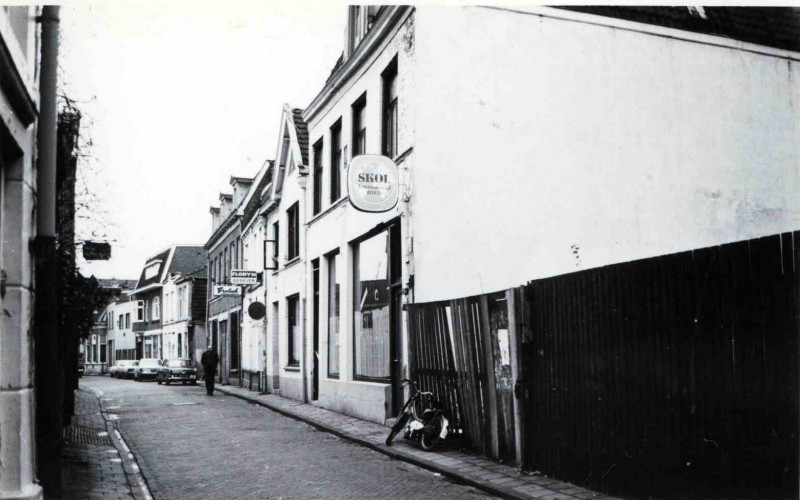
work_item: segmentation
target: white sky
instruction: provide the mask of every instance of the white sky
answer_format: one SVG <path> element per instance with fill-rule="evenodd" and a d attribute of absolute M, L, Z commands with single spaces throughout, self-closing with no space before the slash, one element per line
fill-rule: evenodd
<path fill-rule="evenodd" d="M 112 239 L 112 260 L 79 264 L 84 275 L 136 279 L 146 258 L 174 243 L 205 243 L 211 232 L 209 206 L 218 204 L 219 191 L 230 192 L 230 175 L 253 176 L 265 160 L 274 157 L 282 104 L 304 108 L 322 87 L 342 49 L 346 6 L 339 2 L 299 2 L 113 1 L 94 3 L 79 0 L 61 7 L 60 86 L 83 113 L 82 134 L 91 139 L 90 159 L 82 164 L 89 190 L 98 198 L 91 221 L 80 220 L 78 229 L 85 237 L 93 230 Z"/>

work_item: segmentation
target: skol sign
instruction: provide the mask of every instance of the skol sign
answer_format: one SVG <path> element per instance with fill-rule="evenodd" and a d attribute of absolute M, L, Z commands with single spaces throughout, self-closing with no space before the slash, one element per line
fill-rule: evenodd
<path fill-rule="evenodd" d="M 399 196 L 399 176 L 397 167 L 391 159 L 378 155 L 361 155 L 353 158 L 348 168 L 348 193 L 350 202 L 353 207 L 360 211 L 376 213 L 389 211 L 396 206 Z"/>

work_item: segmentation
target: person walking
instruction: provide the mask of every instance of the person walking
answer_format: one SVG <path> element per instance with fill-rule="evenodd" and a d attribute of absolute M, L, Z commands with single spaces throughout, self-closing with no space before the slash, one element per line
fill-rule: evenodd
<path fill-rule="evenodd" d="M 209 396 L 213 395 L 217 366 L 219 362 L 219 357 L 213 347 L 214 346 L 209 346 L 207 350 L 203 354 L 201 358 L 201 364 L 204 370 L 204 376 L 207 393 Z"/>

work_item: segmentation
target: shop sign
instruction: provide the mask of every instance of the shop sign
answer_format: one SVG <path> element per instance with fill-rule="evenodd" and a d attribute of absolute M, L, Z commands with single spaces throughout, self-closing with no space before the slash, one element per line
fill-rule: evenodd
<path fill-rule="evenodd" d="M 240 270 L 231 270 L 231 274 L 230 283 L 237 285 L 253 285 L 258 283 L 258 274 L 256 271 Z"/>
<path fill-rule="evenodd" d="M 360 155 L 353 158 L 347 169 L 348 173 L 347 183 L 350 203 L 358 210 L 366 212 L 376 213 L 389 211 L 397 205 L 399 194 L 399 176 L 397 167 L 391 159 L 378 155 Z"/>
<path fill-rule="evenodd" d="M 213 288 L 213 296 L 237 296 L 241 295 L 241 287 L 236 285 L 215 285 Z"/>

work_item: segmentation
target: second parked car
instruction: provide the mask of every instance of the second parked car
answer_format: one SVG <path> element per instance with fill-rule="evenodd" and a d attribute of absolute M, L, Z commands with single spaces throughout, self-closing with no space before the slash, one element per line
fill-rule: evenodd
<path fill-rule="evenodd" d="M 189 382 L 193 384 L 197 384 L 197 371 L 192 361 L 188 359 L 173 359 L 171 360 L 164 360 L 158 371 L 156 379 L 159 384 L 164 383 L 168 384 L 179 381 L 185 384 Z"/>
<path fill-rule="evenodd" d="M 156 379 L 157 373 L 161 365 L 161 360 L 154 358 L 145 358 L 140 360 L 138 365 L 135 369 L 134 374 L 134 379 L 137 381 L 141 381 L 147 379 Z"/>
<path fill-rule="evenodd" d="M 135 360 L 117 360 L 114 365 L 110 368 L 109 373 L 112 378 L 133 378 L 135 369 L 138 362 Z"/>

